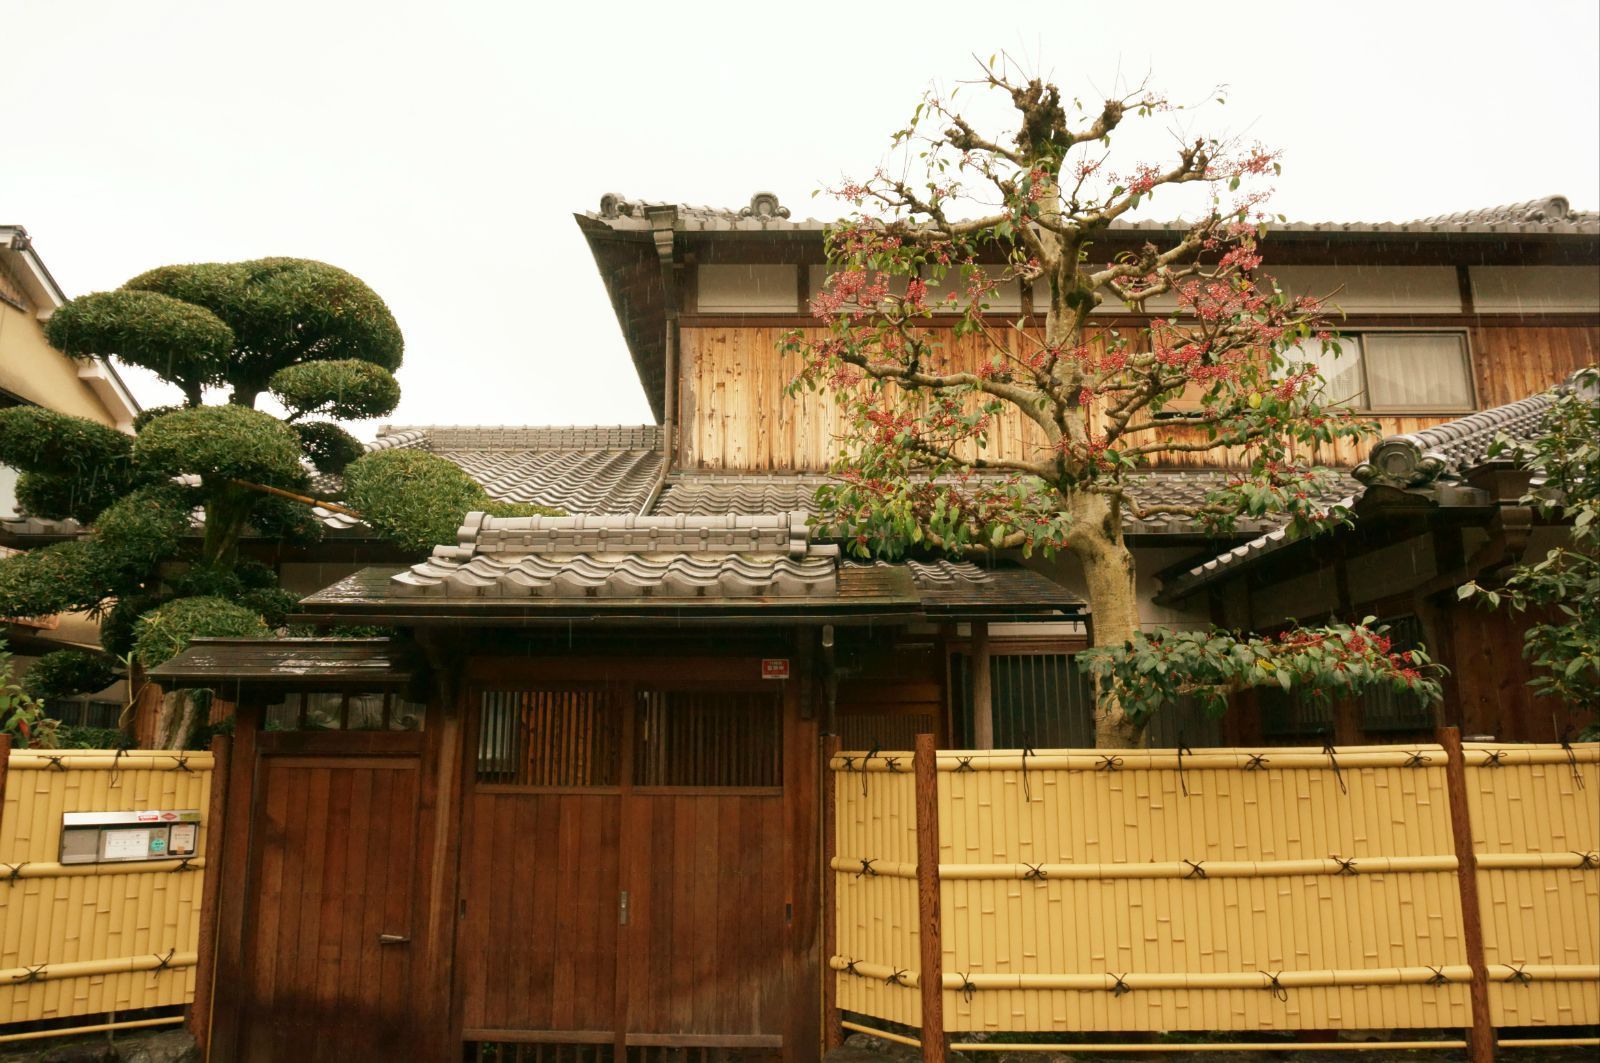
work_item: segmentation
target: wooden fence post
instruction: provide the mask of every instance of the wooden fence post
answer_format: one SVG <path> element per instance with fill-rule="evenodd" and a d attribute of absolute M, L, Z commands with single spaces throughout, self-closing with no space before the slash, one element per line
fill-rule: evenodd
<path fill-rule="evenodd" d="M 1464 758 L 1459 729 L 1455 727 L 1439 728 L 1438 739 L 1446 754 L 1446 774 L 1453 835 L 1458 867 L 1458 883 L 1462 906 L 1464 942 L 1472 975 L 1470 986 L 1471 1024 L 1468 1033 L 1469 1058 L 1475 1063 L 1488 1063 L 1495 1058 L 1495 1038 L 1489 1010 L 1487 972 L 1478 891 L 1476 858 L 1473 846 Z"/>
<path fill-rule="evenodd" d="M 991 663 L 988 626 L 986 622 L 973 621 L 971 625 L 971 647 L 970 662 L 972 689 L 973 748 L 985 750 L 994 748 L 994 723 L 993 719 Z"/>
<path fill-rule="evenodd" d="M 920 971 L 919 980 L 921 999 L 921 1050 L 924 1063 L 944 1063 L 946 1052 L 943 1016 L 942 927 L 940 898 L 937 746 L 934 734 L 918 734 L 915 738 L 914 768 L 915 772 Z"/>
<path fill-rule="evenodd" d="M 10 735 L 6 734 L 0 734 L 0 826 L 3 826 L 5 807 L 5 789 L 12 743 Z"/>
<path fill-rule="evenodd" d="M 211 741 L 213 764 L 207 812 L 205 859 L 196 951 L 197 955 L 194 998 L 189 1007 L 187 1026 L 196 1043 L 199 1059 L 208 1059 L 218 942 L 217 923 L 218 900 L 223 872 L 222 864 L 227 832 L 226 815 L 231 737 L 216 734 Z"/>
<path fill-rule="evenodd" d="M 836 876 L 831 864 L 837 853 L 837 806 L 835 774 L 831 765 L 841 746 L 841 738 L 835 734 L 828 734 L 823 739 L 821 780 L 822 800 L 822 968 L 823 975 L 822 1000 L 823 1050 L 827 1052 L 840 1046 L 844 1040 L 837 1003 L 837 972 L 831 966 L 832 957 L 837 953 L 837 909 Z"/>

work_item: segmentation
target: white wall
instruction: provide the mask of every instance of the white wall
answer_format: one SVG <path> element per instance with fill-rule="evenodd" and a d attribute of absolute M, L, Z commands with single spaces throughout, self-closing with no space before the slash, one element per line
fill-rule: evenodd
<path fill-rule="evenodd" d="M 1600 265 L 1586 266 L 1529 266 L 1523 267 L 1481 266 L 1469 268 L 1476 312 L 1579 312 L 1600 310 Z"/>

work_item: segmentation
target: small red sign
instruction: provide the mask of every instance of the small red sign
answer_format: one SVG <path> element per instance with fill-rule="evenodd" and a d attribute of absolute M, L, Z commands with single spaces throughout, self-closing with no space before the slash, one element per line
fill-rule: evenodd
<path fill-rule="evenodd" d="M 786 659 L 763 659 L 761 663 L 761 674 L 763 679 L 787 679 L 790 675 L 790 661 Z"/>
<path fill-rule="evenodd" d="M 138 811 L 136 819 L 140 822 L 153 822 L 158 820 L 159 816 L 158 812 L 154 811 Z"/>
<path fill-rule="evenodd" d="M 161 813 L 160 819 L 171 821 L 178 819 L 177 813 L 169 811 Z"/>

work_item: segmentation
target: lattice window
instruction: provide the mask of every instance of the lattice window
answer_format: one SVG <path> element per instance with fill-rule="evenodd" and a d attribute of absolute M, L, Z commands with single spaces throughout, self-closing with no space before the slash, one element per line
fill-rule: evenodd
<path fill-rule="evenodd" d="M 782 785 L 782 692 L 681 691 L 639 691 L 637 699 L 633 768 L 633 783 L 642 786 L 714 787 L 776 787 Z"/>
<path fill-rule="evenodd" d="M 1415 697 L 1397 693 L 1386 688 L 1373 688 L 1365 692 L 1361 698 L 1362 728 L 1368 731 L 1431 731 L 1436 725 L 1432 707 Z M 1423 631 L 1420 621 L 1414 614 L 1385 621 L 1393 652 L 1400 652 L 1421 647 Z"/>
<path fill-rule="evenodd" d="M 621 736 L 613 699 L 600 689 L 547 689 L 537 690 L 487 691 L 482 694 L 478 744 L 477 779 L 482 782 L 514 785 L 567 787 L 612 786 L 620 784 Z"/>

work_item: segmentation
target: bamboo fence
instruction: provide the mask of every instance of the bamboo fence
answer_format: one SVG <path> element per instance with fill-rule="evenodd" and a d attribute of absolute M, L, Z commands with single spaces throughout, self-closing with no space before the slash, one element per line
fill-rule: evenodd
<path fill-rule="evenodd" d="M 5 757 L 0 749 L 0 998 L 0 1024 L 111 1013 L 189 1003 L 196 989 L 205 856 L 118 864 L 62 865 L 58 859 L 64 813 L 196 809 L 202 813 L 196 853 L 206 854 L 214 758 L 212 753 L 136 751 L 18 751 Z"/>
<path fill-rule="evenodd" d="M 826 837 L 832 877 L 828 1007 L 923 1029 L 923 1041 L 949 1033 L 1362 1030 L 1464 1030 L 1477 1058 L 1492 1045 L 1492 1028 L 1600 1024 L 1600 746 L 1462 746 L 1451 731 L 1437 744 L 1294 749 L 974 751 L 832 752 Z"/>

